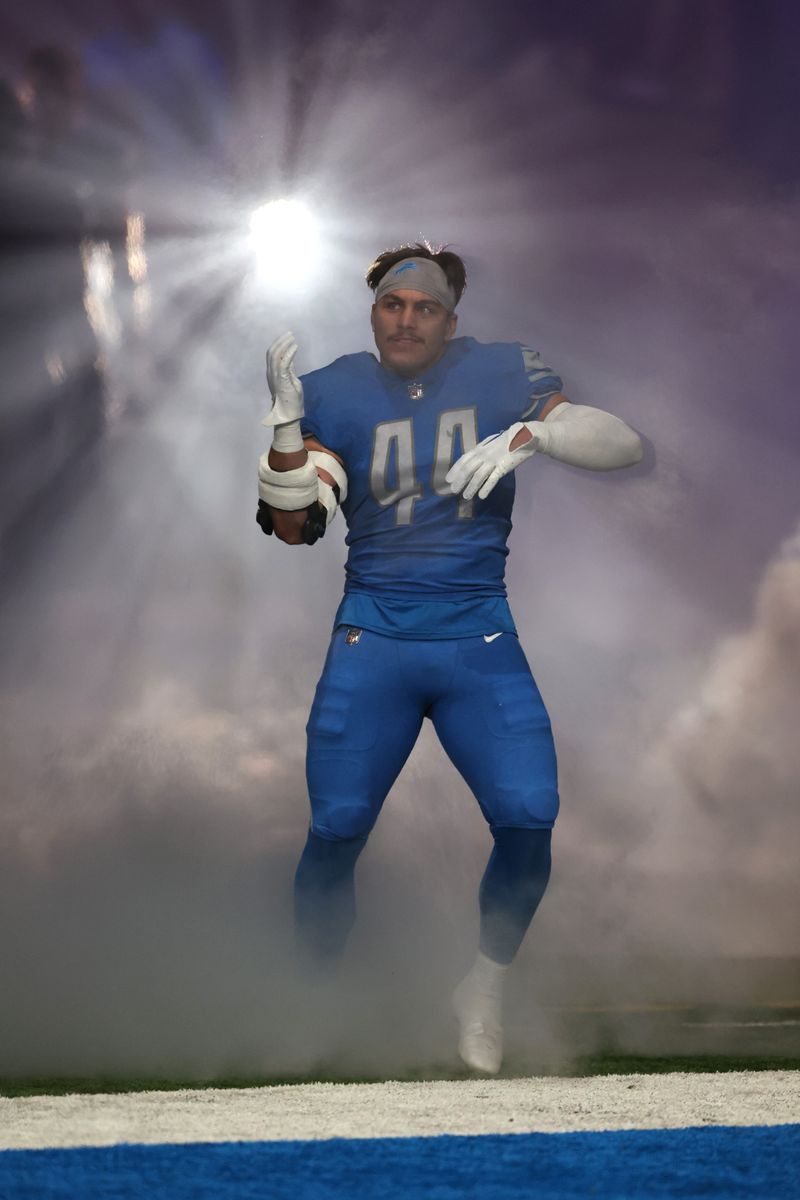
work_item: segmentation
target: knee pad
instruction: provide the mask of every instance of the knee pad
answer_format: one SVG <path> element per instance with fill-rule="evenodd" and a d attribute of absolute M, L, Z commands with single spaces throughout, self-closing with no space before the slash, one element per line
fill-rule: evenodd
<path fill-rule="evenodd" d="M 375 815 L 371 809 L 361 805 L 351 805 L 337 804 L 324 806 L 328 810 L 320 813 L 315 809 L 315 815 L 320 815 L 322 820 L 314 820 L 311 828 L 314 836 L 324 840 L 335 842 L 359 839 L 365 842 L 373 827 Z"/>

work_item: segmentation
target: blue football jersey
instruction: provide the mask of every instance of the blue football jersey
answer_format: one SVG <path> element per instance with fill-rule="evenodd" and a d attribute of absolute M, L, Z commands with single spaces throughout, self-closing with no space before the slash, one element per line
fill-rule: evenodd
<path fill-rule="evenodd" d="M 442 358 L 412 381 L 382 367 L 371 353 L 349 355 L 302 377 L 306 412 L 302 430 L 342 457 L 348 476 L 348 496 L 342 507 L 348 525 L 345 599 L 336 620 L 400 636 L 456 637 L 502 629 L 515 632 L 505 599 L 504 571 L 515 486 L 513 472 L 503 478 L 485 501 L 454 496 L 445 478 L 454 461 L 480 441 L 522 419 L 533 419 L 549 397 L 562 390 L 561 380 L 534 351 L 515 343 L 481 344 L 471 337 L 451 340 Z"/>

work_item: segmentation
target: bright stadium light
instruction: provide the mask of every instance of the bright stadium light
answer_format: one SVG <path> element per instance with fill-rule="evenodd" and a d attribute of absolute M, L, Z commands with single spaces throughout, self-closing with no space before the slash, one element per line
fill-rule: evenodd
<path fill-rule="evenodd" d="M 280 199 L 261 206 L 251 214 L 250 228 L 259 279 L 268 285 L 283 290 L 293 290 L 308 282 L 317 264 L 320 238 L 317 223 L 307 206 L 301 201 L 294 199 Z"/>

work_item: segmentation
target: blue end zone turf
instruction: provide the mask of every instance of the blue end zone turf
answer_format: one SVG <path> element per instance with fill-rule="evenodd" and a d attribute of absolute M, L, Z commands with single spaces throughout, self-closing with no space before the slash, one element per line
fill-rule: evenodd
<path fill-rule="evenodd" d="M 419 1196 L 439 1200 L 473 1196 L 488 1200 L 516 1200 L 527 1195 L 540 1200 L 630 1200 L 655 1197 L 787 1199 L 800 1196 L 800 1124 L 771 1127 L 709 1127 L 697 1129 L 483 1136 L 171 1145 L 127 1145 L 99 1148 L 5 1151 L 0 1153 L 0 1195 L 5 1200 L 53 1200 L 61 1198 L 136 1200 L 246 1200 L 257 1197 L 272 1200 L 403 1200 Z"/>

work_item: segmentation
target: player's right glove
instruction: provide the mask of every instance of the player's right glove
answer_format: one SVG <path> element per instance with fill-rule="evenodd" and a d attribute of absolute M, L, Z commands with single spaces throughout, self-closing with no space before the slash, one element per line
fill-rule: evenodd
<path fill-rule="evenodd" d="M 274 525 L 269 507 L 265 501 L 259 499 L 256 520 L 265 535 L 270 536 L 274 533 Z"/>
<path fill-rule="evenodd" d="M 275 428 L 271 451 L 261 456 L 259 464 L 259 498 L 272 508 L 291 511 L 307 508 L 318 500 L 318 478 L 314 465 L 305 453 L 300 421 L 304 413 L 303 388 L 294 370 L 293 361 L 297 351 L 297 344 L 292 333 L 287 332 L 272 343 L 267 352 L 267 379 L 273 398 L 273 408 L 262 423 Z M 303 454 L 306 460 L 301 465 L 287 470 L 279 470 L 270 465 L 270 456 L 273 450 L 281 454 Z M 265 525 L 259 516 L 259 522 L 266 533 Z"/>
<path fill-rule="evenodd" d="M 303 389 L 292 364 L 298 349 L 294 335 L 290 332 L 286 332 L 275 340 L 268 349 L 266 358 L 268 386 L 273 399 L 272 409 L 262 422 L 266 426 L 281 426 L 300 421 L 304 414 Z"/>
<path fill-rule="evenodd" d="M 329 522 L 326 509 L 322 502 L 318 500 L 308 507 L 306 519 L 302 529 L 303 542 L 307 545 L 312 545 L 324 535 Z M 270 536 L 274 533 L 274 524 L 269 507 L 263 500 L 259 500 L 256 520 L 265 535 Z"/>

